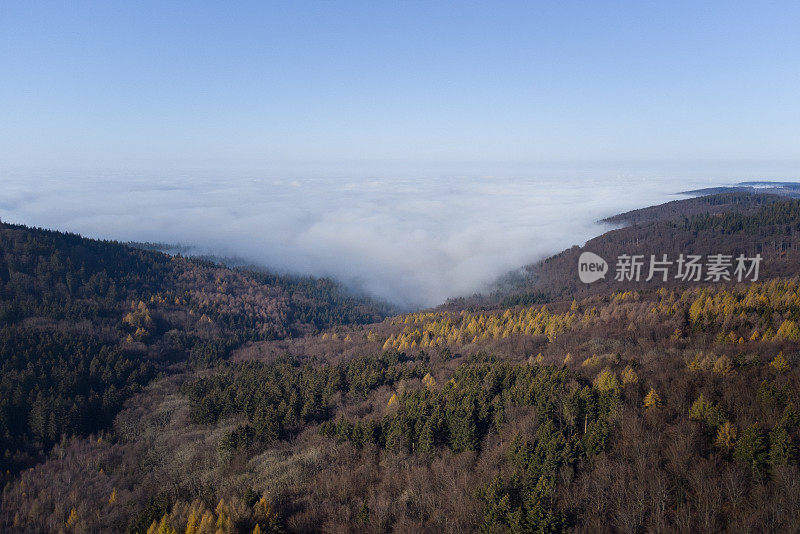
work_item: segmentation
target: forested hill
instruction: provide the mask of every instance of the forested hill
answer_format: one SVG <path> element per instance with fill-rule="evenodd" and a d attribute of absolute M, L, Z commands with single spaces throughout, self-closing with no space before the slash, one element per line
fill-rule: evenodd
<path fill-rule="evenodd" d="M 673 246 L 664 253 L 730 253 L 739 247 L 764 254 L 766 282 L 628 284 L 618 289 L 602 283 L 575 299 L 577 249 L 546 261 L 534 282 L 552 290 L 545 303 L 515 301 L 478 310 L 454 305 L 357 325 L 379 315 L 367 305 L 323 288 L 319 295 L 262 275 L 71 236 L 8 226 L 3 228 L 3 298 L 9 303 L 3 321 L 2 419 L 8 466 L 21 466 L 44 449 L 48 456 L 31 468 L 8 474 L 0 505 L 0 530 L 11 532 L 245 533 L 326 532 L 795 532 L 800 519 L 800 282 L 795 250 L 800 204 L 782 199 L 739 196 L 694 201 L 695 214 L 674 218 L 674 205 L 638 213 L 634 225 L 605 234 L 586 247 L 602 255 L 650 250 L 645 245 Z"/>
<path fill-rule="evenodd" d="M 225 268 L 217 264 L 138 249 L 114 242 L 86 239 L 77 235 L 0 223 L 0 449 L 3 471 L 16 469 L 35 460 L 64 436 L 82 435 L 107 427 L 128 397 L 175 364 L 207 365 L 226 357 L 229 351 L 247 341 L 293 338 L 338 324 L 373 322 L 382 318 L 384 308 L 350 296 L 330 280 L 316 280 Z"/>
<path fill-rule="evenodd" d="M 731 212 L 742 212 L 787 199 L 781 196 L 773 194 L 762 194 L 746 192 L 728 192 L 672 201 L 627 212 L 606 218 L 602 222 L 618 226 L 643 225 L 651 222 L 675 220 L 700 215 L 716 215 Z"/>
<path fill-rule="evenodd" d="M 665 284 L 660 276 L 646 283 L 651 255 L 661 260 L 666 253 L 669 261 L 675 262 L 680 254 L 708 256 L 717 254 L 752 257 L 759 253 L 763 259 L 759 271 L 760 280 L 797 274 L 800 263 L 800 201 L 779 196 L 736 192 L 675 201 L 618 215 L 605 220 L 609 224 L 626 226 L 611 230 L 589 241 L 582 247 L 575 246 L 540 262 L 525 267 L 523 273 L 506 277 L 491 297 L 467 301 L 473 305 L 484 306 L 541 303 L 553 300 L 603 294 L 628 288 L 630 281 L 615 281 L 615 265 L 620 255 L 642 255 L 644 260 L 640 287 L 659 287 Z M 604 279 L 586 285 L 578 279 L 578 258 L 585 250 L 599 255 L 608 262 L 609 270 Z M 675 279 L 675 263 L 667 286 L 689 286 Z"/>
<path fill-rule="evenodd" d="M 795 279 L 735 286 L 617 293 L 568 302 L 477 312 L 414 313 L 359 328 L 338 328 L 320 335 L 285 341 L 263 341 L 245 346 L 232 360 L 214 368 L 157 381 L 128 405 L 103 439 L 75 440 L 54 449 L 51 459 L 11 481 L 3 492 L 1 523 L 10 532 L 137 532 L 141 533 L 422 532 L 794 532 L 800 518 L 798 447 L 800 443 L 800 286 Z"/>

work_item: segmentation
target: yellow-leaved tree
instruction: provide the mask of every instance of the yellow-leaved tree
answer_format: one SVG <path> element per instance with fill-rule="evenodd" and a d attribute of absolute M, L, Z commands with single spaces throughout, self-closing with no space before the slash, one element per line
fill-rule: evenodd
<path fill-rule="evenodd" d="M 800 341 L 800 328 L 795 321 L 789 320 L 788 319 L 783 321 L 777 332 L 775 336 L 775 340 L 779 340 Z"/>
<path fill-rule="evenodd" d="M 651 388 L 645 397 L 643 402 L 646 409 L 656 408 L 661 405 L 661 399 L 657 392 L 656 392 L 654 388 Z"/>
<path fill-rule="evenodd" d="M 190 514 L 187 523 L 185 530 L 185 534 L 198 534 L 199 524 L 200 520 L 198 517 L 197 511 L 193 509 Z"/>
<path fill-rule="evenodd" d="M 73 507 L 71 510 L 70 514 L 65 524 L 68 529 L 73 528 L 77 523 L 79 518 L 76 509 Z"/>
<path fill-rule="evenodd" d="M 422 381 L 424 385 L 427 389 L 432 389 L 435 387 L 436 383 L 435 379 L 433 377 L 430 373 L 428 373 L 423 377 Z"/>
<path fill-rule="evenodd" d="M 609 368 L 604 368 L 598 375 L 595 379 L 594 383 L 597 388 L 601 391 L 608 391 L 613 390 L 618 388 L 619 384 L 615 373 Z"/>
<path fill-rule="evenodd" d="M 172 527 L 168 521 L 168 514 L 166 514 L 161 518 L 160 522 L 154 521 L 151 525 L 147 531 L 147 534 L 177 534 L 177 531 Z"/>
<path fill-rule="evenodd" d="M 623 385 L 635 384 L 638 383 L 638 375 L 631 366 L 626 366 L 622 373 L 622 379 Z"/>
<path fill-rule="evenodd" d="M 784 373 L 789 371 L 790 367 L 789 363 L 784 356 L 782 352 L 781 352 L 770 362 L 770 366 L 778 372 L 780 373 Z"/>
<path fill-rule="evenodd" d="M 730 374 L 733 370 L 733 363 L 731 359 L 726 355 L 722 355 L 715 360 L 714 364 L 712 369 L 714 373 L 719 375 L 726 376 Z"/>
<path fill-rule="evenodd" d="M 734 446 L 736 441 L 737 433 L 735 426 L 730 421 L 726 421 L 719 428 L 715 441 L 715 446 L 724 450 L 731 450 Z"/>

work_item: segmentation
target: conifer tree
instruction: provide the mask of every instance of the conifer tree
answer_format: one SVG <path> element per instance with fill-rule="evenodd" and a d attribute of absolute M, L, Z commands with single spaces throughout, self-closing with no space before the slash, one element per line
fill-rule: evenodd
<path fill-rule="evenodd" d="M 721 425 L 717 433 L 715 441 L 715 446 L 723 450 L 728 451 L 734 447 L 737 435 L 736 427 L 729 421 L 727 421 Z"/>
<path fill-rule="evenodd" d="M 627 366 L 623 371 L 622 375 L 622 379 L 623 385 L 635 384 L 638 383 L 638 376 L 631 366 Z"/>
<path fill-rule="evenodd" d="M 655 389 L 651 388 L 645 397 L 643 402 L 646 409 L 656 408 L 660 406 L 661 402 L 661 398 L 655 390 Z"/>
<path fill-rule="evenodd" d="M 779 373 L 784 373 L 789 371 L 790 367 L 789 364 L 781 351 L 770 363 L 770 365 L 773 369 Z"/>
<path fill-rule="evenodd" d="M 766 465 L 768 456 L 767 449 L 762 432 L 757 424 L 753 424 L 744 430 L 741 437 L 737 441 L 734 452 L 734 457 L 738 460 L 750 466 L 754 473 L 758 474 L 762 474 Z"/>
<path fill-rule="evenodd" d="M 778 424 L 770 431 L 769 438 L 770 445 L 769 454 L 769 464 L 773 467 L 789 465 L 795 462 L 797 458 L 797 450 L 788 431 L 785 426 Z"/>

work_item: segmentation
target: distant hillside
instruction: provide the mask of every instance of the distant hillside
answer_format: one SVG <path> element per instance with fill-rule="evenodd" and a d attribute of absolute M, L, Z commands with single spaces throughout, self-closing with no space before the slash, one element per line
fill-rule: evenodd
<path fill-rule="evenodd" d="M 779 201 L 783 198 L 774 194 L 762 194 L 747 192 L 729 192 L 708 195 L 694 198 L 677 200 L 658 205 L 630 211 L 607 218 L 600 222 L 622 226 L 639 225 L 651 222 L 671 220 L 699 215 L 714 214 L 746 210 Z"/>
<path fill-rule="evenodd" d="M 712 254 L 762 256 L 760 279 L 795 275 L 800 267 L 800 200 L 791 200 L 775 195 L 743 193 L 726 193 L 671 202 L 625 213 L 606 219 L 607 223 L 627 226 L 607 232 L 589 241 L 582 247 L 575 246 L 540 262 L 525 267 L 523 273 L 505 278 L 504 285 L 490 297 L 470 304 L 485 306 L 500 302 L 510 305 L 515 303 L 526 304 L 612 292 L 618 290 L 641 289 L 663 284 L 660 279 L 647 283 L 616 282 L 614 268 L 618 257 L 624 254 L 646 256 L 642 280 L 647 277 L 650 255 L 654 254 L 659 260 L 665 253 L 673 262 L 681 254 L 707 255 Z M 578 279 L 578 258 L 583 251 L 591 251 L 603 257 L 610 265 L 605 279 L 587 286 Z M 682 285 L 671 276 L 667 286 Z"/>
<path fill-rule="evenodd" d="M 792 198 L 800 198 L 800 183 L 794 182 L 782 182 L 766 181 L 760 182 L 757 181 L 753 182 L 742 182 L 734 186 L 706 188 L 702 189 L 687 191 L 682 194 L 705 196 L 724 193 L 737 192 L 743 192 L 757 194 L 772 194 Z"/>

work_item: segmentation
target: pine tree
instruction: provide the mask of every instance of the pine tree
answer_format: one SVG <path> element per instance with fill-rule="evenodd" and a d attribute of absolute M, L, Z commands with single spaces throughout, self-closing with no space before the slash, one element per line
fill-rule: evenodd
<path fill-rule="evenodd" d="M 496 475 L 493 480 L 479 491 L 480 496 L 485 503 L 485 508 L 483 520 L 481 527 L 481 532 L 492 532 L 501 531 L 503 526 L 507 524 L 511 510 L 509 494 L 505 491 L 503 482 L 500 475 Z"/>
<path fill-rule="evenodd" d="M 356 517 L 356 521 L 358 524 L 365 525 L 369 522 L 369 508 L 365 502 L 363 502 Z"/>
<path fill-rule="evenodd" d="M 699 421 L 703 421 L 713 428 L 718 427 L 723 421 L 723 415 L 721 410 L 701 394 L 690 408 L 689 413 L 690 418 Z"/>
<path fill-rule="evenodd" d="M 435 449 L 435 439 L 432 420 L 429 418 L 424 424 L 420 432 L 418 440 L 417 451 L 424 454 L 432 453 Z"/>
<path fill-rule="evenodd" d="M 619 385 L 616 375 L 610 368 L 605 368 L 599 373 L 594 382 L 595 386 L 602 392 L 616 390 Z"/>
<path fill-rule="evenodd" d="M 770 443 L 769 458 L 769 464 L 773 467 L 788 465 L 794 463 L 797 457 L 797 450 L 793 443 L 790 435 L 785 426 L 779 424 L 770 431 L 769 438 Z"/>
<path fill-rule="evenodd" d="M 471 399 L 465 398 L 457 411 L 453 413 L 449 422 L 450 434 L 451 437 L 450 444 L 451 449 L 455 452 L 459 452 L 472 450 L 476 450 L 478 442 L 477 429 L 475 414 L 475 407 Z"/>
<path fill-rule="evenodd" d="M 736 427 L 729 421 L 727 421 L 721 425 L 717 433 L 715 441 L 715 446 L 723 450 L 729 451 L 734 447 L 737 435 Z"/>
<path fill-rule="evenodd" d="M 770 362 L 770 366 L 774 369 L 779 373 L 784 373 L 790 371 L 790 366 L 788 362 L 784 356 L 782 352 L 781 352 Z"/>
<path fill-rule="evenodd" d="M 198 534 L 199 520 L 196 511 L 192 510 L 189 516 L 185 530 L 185 534 Z"/>
<path fill-rule="evenodd" d="M 716 374 L 720 375 L 725 376 L 729 375 L 733 370 L 733 363 L 729 357 L 725 355 L 722 355 L 715 360 L 714 365 L 712 371 Z"/>
<path fill-rule="evenodd" d="M 661 399 L 655 389 L 651 388 L 648 393 L 645 397 L 643 402 L 646 409 L 656 408 L 661 405 Z"/>
<path fill-rule="evenodd" d="M 638 376 L 631 366 L 627 366 L 623 371 L 622 375 L 622 379 L 623 385 L 635 384 L 638 383 Z"/>
<path fill-rule="evenodd" d="M 432 389 L 435 387 L 436 383 L 435 379 L 433 377 L 430 373 L 428 373 L 423 377 L 422 381 L 424 386 L 428 389 Z"/>
<path fill-rule="evenodd" d="M 775 335 L 775 339 L 779 340 L 800 341 L 800 328 L 795 321 L 790 320 L 786 319 L 781 325 Z"/>
<path fill-rule="evenodd" d="M 767 460 L 767 451 L 762 432 L 756 423 L 747 428 L 737 442 L 734 451 L 734 457 L 738 460 L 750 466 L 754 473 L 759 474 L 763 473 Z"/>
<path fill-rule="evenodd" d="M 69 529 L 74 528 L 77 523 L 79 518 L 77 512 L 77 510 L 73 507 L 71 510 L 70 514 L 67 519 L 65 526 Z"/>

